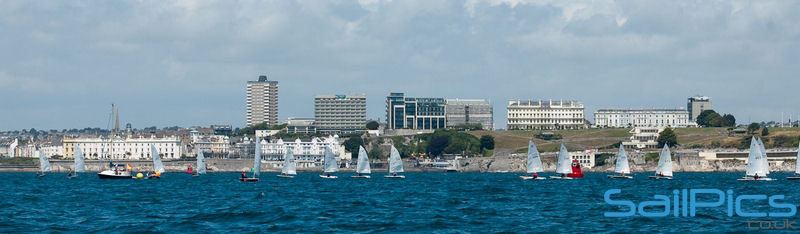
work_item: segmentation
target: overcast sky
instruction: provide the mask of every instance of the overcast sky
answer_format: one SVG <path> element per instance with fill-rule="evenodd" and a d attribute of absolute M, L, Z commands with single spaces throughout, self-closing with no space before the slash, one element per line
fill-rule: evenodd
<path fill-rule="evenodd" d="M 368 118 L 385 121 L 385 96 L 390 92 L 404 92 L 413 97 L 484 98 L 493 101 L 497 128 L 505 128 L 507 99 L 573 99 L 584 102 L 588 120 L 597 108 L 685 108 L 687 98 L 696 94 L 711 96 L 715 111 L 734 114 L 740 122 L 778 120 L 783 112 L 800 116 L 800 1 L 535 1 L 513 0 L 479 1 L 375 1 L 228 1 L 24 1 L 0 0 L 0 130 L 106 127 L 111 102 L 119 105 L 122 123 L 132 123 L 134 128 L 223 124 L 245 126 L 245 83 L 263 74 L 280 82 L 280 117 L 313 117 L 313 94 L 365 93 L 368 97 Z"/>

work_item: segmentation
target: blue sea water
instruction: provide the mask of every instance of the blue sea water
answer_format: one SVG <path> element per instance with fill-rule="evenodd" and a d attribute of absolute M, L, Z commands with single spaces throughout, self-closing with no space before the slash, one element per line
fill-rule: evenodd
<path fill-rule="evenodd" d="M 637 173 L 634 180 L 608 180 L 605 173 L 588 173 L 585 179 L 566 180 L 521 181 L 518 173 L 404 173 L 408 178 L 401 180 L 383 178 L 383 173 L 373 173 L 372 179 L 352 179 L 349 173 L 339 173 L 340 179 L 320 179 L 316 173 L 301 173 L 293 179 L 277 178 L 274 173 L 261 174 L 261 183 L 238 182 L 239 173 L 215 173 L 194 177 L 181 173 L 166 173 L 160 180 L 101 180 L 93 173 L 81 174 L 78 178 L 68 179 L 65 174 L 54 173 L 38 179 L 34 173 L 0 173 L 0 232 L 203 232 L 476 232 L 617 232 L 650 231 L 677 232 L 748 231 L 747 222 L 753 220 L 782 221 L 786 218 L 764 218 L 728 217 L 724 207 L 699 209 L 696 217 L 678 217 L 648 218 L 640 216 L 621 218 L 604 217 L 603 212 L 624 210 L 619 207 L 606 204 L 603 199 L 604 192 L 615 187 L 623 192 L 614 196 L 615 200 L 629 199 L 637 203 L 653 199 L 656 194 L 672 196 L 672 190 L 708 188 L 733 191 L 734 195 L 747 194 L 785 195 L 785 203 L 800 204 L 800 181 L 783 180 L 790 174 L 774 173 L 770 176 L 780 180 L 767 182 L 752 182 L 736 181 L 744 173 L 676 173 L 675 180 L 648 180 L 649 173 Z M 746 205 L 749 211 L 787 211 L 771 209 L 766 201 Z M 788 221 L 799 221 L 796 214 Z"/>

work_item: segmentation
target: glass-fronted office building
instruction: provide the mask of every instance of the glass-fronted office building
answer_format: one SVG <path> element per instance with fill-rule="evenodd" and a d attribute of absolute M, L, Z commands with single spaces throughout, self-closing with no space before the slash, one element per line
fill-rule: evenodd
<path fill-rule="evenodd" d="M 392 129 L 437 129 L 446 127 L 445 102 L 445 98 L 421 98 L 405 97 L 404 93 L 390 93 L 387 97 L 387 128 Z"/>

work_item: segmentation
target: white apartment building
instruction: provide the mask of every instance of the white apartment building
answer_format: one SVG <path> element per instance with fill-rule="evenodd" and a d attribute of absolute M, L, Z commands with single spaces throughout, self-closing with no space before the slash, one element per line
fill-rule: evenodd
<path fill-rule="evenodd" d="M 622 142 L 622 145 L 629 148 L 645 149 L 646 148 L 657 148 L 658 143 L 657 140 L 659 134 L 666 128 L 662 127 L 635 127 L 628 133 L 632 134 L 629 140 Z"/>
<path fill-rule="evenodd" d="M 366 130 L 366 94 L 356 95 L 348 94 L 350 95 L 318 95 L 314 96 L 314 125 L 317 131 L 330 134 L 337 133 L 343 133 L 362 132 Z"/>
<path fill-rule="evenodd" d="M 195 151 L 190 154 L 195 155 L 201 150 L 206 154 L 210 153 L 214 155 L 227 155 L 231 150 L 230 138 L 227 136 L 219 135 L 201 136 L 197 130 L 193 130 L 190 132 L 191 136 L 191 142 L 193 147 L 193 151 Z M 205 156 L 208 157 L 208 155 Z"/>
<path fill-rule="evenodd" d="M 578 162 L 580 162 L 582 168 L 592 168 L 595 164 L 595 158 L 597 150 L 586 150 L 582 151 L 570 152 L 569 153 L 571 160 L 578 160 Z"/>
<path fill-rule="evenodd" d="M 682 128 L 696 126 L 689 119 L 689 111 L 682 109 L 600 109 L 594 112 L 595 127 L 602 128 L 608 127 L 615 128 L 644 127 L 665 127 Z"/>
<path fill-rule="evenodd" d="M 297 161 L 314 162 L 322 162 L 324 157 L 325 149 L 329 147 L 336 155 L 344 155 L 344 147 L 339 144 L 337 135 L 322 138 L 313 138 L 309 141 L 304 141 L 300 139 L 297 139 L 293 141 L 284 141 L 280 139 L 274 142 L 269 142 L 265 140 L 261 140 L 262 158 L 269 161 L 282 161 L 287 148 L 291 148 L 294 155 Z"/>
<path fill-rule="evenodd" d="M 586 128 L 583 103 L 575 101 L 555 101 L 551 100 L 545 101 L 541 100 L 535 101 L 528 100 L 524 101 L 518 100 L 509 100 L 507 108 L 507 128 L 510 130 L 535 129 L 575 129 Z"/>
<path fill-rule="evenodd" d="M 99 159 L 122 160 L 135 160 L 152 159 L 150 146 L 154 145 L 163 159 L 179 159 L 183 153 L 180 139 L 174 136 L 159 138 L 152 136 L 150 138 L 140 137 L 136 138 L 132 137 L 122 137 L 116 136 L 111 139 L 102 137 L 96 138 L 72 138 L 64 137 L 63 144 L 64 154 L 65 158 L 74 158 L 75 146 L 80 146 L 85 158 L 92 160 Z"/>

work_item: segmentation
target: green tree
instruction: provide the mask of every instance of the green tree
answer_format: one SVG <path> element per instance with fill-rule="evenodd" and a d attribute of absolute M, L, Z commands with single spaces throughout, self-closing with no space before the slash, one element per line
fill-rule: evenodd
<path fill-rule="evenodd" d="M 371 130 L 378 130 L 379 128 L 379 123 L 376 121 L 368 121 L 366 125 L 366 129 Z"/>
<path fill-rule="evenodd" d="M 733 115 L 729 114 L 727 114 L 723 115 L 723 117 L 726 121 L 725 120 L 726 124 L 725 127 L 732 127 L 736 126 L 736 119 Z"/>
<path fill-rule="evenodd" d="M 757 123 L 750 123 L 752 124 L 748 125 L 747 130 L 749 134 L 752 134 L 759 129 L 760 129 L 760 125 Z"/>
<path fill-rule="evenodd" d="M 433 137 L 428 144 L 426 150 L 428 152 L 432 155 L 436 156 L 441 155 L 445 148 L 448 146 L 449 142 L 449 138 L 446 136 L 436 136 L 438 137 Z"/>
<path fill-rule="evenodd" d="M 657 137 L 658 147 L 660 148 L 664 146 L 665 144 L 671 146 L 669 147 L 676 146 L 677 144 L 677 136 L 671 128 L 667 127 L 660 133 L 658 139 Z"/>
<path fill-rule="evenodd" d="M 480 139 L 482 148 L 490 150 L 492 150 L 495 148 L 495 144 L 494 137 L 490 135 L 482 135 Z"/>
<path fill-rule="evenodd" d="M 350 138 L 343 142 L 345 149 L 346 150 L 351 153 L 356 154 L 358 153 L 359 147 L 363 145 L 364 143 L 363 139 L 358 135 L 351 135 Z"/>
<path fill-rule="evenodd" d="M 761 134 L 762 136 L 766 136 L 769 135 L 769 131 L 767 127 L 764 127 L 762 130 Z"/>

